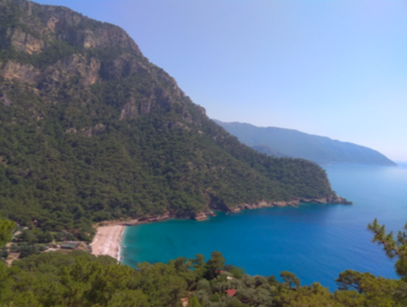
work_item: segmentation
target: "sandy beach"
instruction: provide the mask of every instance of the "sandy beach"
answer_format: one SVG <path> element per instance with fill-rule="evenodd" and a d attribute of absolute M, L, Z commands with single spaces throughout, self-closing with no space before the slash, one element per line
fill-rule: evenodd
<path fill-rule="evenodd" d="M 120 246 L 125 226 L 119 225 L 113 225 L 109 226 L 102 226 L 97 228 L 97 232 L 92 243 L 91 242 L 92 250 L 92 254 L 97 255 L 108 255 L 116 259 L 120 260 L 119 258 Z"/>

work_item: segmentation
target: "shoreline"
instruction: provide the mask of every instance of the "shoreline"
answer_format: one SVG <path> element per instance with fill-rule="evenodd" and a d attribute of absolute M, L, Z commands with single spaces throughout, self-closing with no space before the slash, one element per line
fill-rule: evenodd
<path fill-rule="evenodd" d="M 212 210 L 234 213 L 237 213 L 243 210 L 250 210 L 271 207 L 283 207 L 287 206 L 296 207 L 302 203 L 329 204 L 327 203 L 351 205 L 352 203 L 343 198 L 339 197 L 329 199 L 324 197 L 325 198 L 303 199 L 293 199 L 290 201 L 280 201 L 270 202 L 264 201 L 254 204 L 242 204 L 231 208 L 225 205 L 214 208 L 191 215 L 186 215 L 166 214 L 162 215 L 145 217 L 136 219 L 109 221 L 102 222 L 103 226 L 97 226 L 97 232 L 91 244 L 92 248 L 92 254 L 97 256 L 102 255 L 107 255 L 117 259 L 118 262 L 121 262 L 121 245 L 124 233 L 127 226 L 133 226 L 141 224 L 156 222 L 177 218 L 190 219 L 194 219 L 197 221 L 202 221 L 206 220 L 211 216 L 217 216 Z"/>

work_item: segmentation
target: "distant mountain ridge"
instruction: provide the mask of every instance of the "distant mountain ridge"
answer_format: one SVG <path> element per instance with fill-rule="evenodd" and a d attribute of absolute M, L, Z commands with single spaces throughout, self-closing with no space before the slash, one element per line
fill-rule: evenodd
<path fill-rule="evenodd" d="M 347 142 L 343 142 L 326 137 L 308 134 L 296 130 L 273 127 L 258 127 L 250 124 L 237 122 L 227 123 L 216 120 L 213 121 L 225 128 L 228 132 L 237 137 L 239 141 L 253 148 L 262 153 L 279 157 L 285 156 L 301 158 L 313 161 L 317 163 L 341 163 L 360 164 L 375 165 L 396 166 L 397 164 L 392 161 L 378 151 L 362 146 Z M 272 154 L 274 150 L 277 154 Z"/>
<path fill-rule="evenodd" d="M 284 157 L 289 157 L 289 156 L 278 151 L 266 145 L 255 145 L 250 147 L 257 151 L 261 153 L 263 153 L 272 156 L 279 157 L 277 158 Z"/>

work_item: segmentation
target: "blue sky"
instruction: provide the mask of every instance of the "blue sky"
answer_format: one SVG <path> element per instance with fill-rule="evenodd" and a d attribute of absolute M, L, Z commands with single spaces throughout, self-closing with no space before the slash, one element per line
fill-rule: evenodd
<path fill-rule="evenodd" d="M 259 126 L 271 126 L 289 128 L 350 142 L 376 149 L 395 161 L 407 161 L 407 2 L 403 0 L 313 0 L 282 1 L 231 0 L 41 0 L 37 3 L 67 6 L 89 17 L 119 25 L 126 30 L 139 46 L 144 55 L 153 63 L 161 67 L 174 77 L 183 91 L 196 103 L 206 108 L 209 117 L 228 122 L 235 121 L 250 123 Z"/>

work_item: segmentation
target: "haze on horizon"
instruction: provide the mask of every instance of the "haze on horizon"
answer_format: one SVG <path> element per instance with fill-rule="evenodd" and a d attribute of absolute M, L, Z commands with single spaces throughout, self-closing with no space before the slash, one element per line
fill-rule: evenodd
<path fill-rule="evenodd" d="M 118 25 L 126 30 L 139 46 L 144 55 L 175 78 L 182 90 L 196 103 L 206 108 L 209 117 L 226 122 L 238 121 L 265 127 L 269 126 L 293 129 L 365 146 L 379 151 L 394 161 L 407 161 L 407 17 L 407 3 L 402 0 L 349 0 L 315 1 L 202 0 L 38 0 L 42 4 L 63 5 L 92 18 Z"/>

